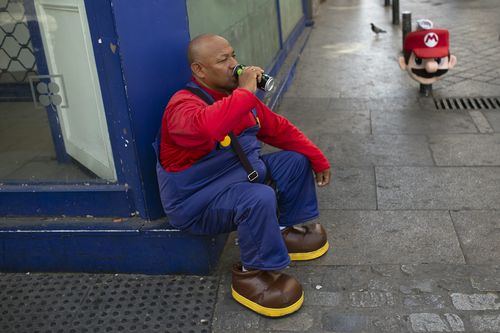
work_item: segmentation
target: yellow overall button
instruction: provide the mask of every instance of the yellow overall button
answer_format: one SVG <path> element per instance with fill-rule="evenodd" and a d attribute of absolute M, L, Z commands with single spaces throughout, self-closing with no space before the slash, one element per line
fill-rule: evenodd
<path fill-rule="evenodd" d="M 227 134 L 224 139 L 221 142 L 220 140 L 220 145 L 223 147 L 228 147 L 231 143 L 231 139 Z"/>

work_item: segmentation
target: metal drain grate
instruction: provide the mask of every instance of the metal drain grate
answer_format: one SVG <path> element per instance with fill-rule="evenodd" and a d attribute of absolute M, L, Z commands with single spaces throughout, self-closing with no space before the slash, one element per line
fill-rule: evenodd
<path fill-rule="evenodd" d="M 487 110 L 500 109 L 500 98 L 496 97 L 465 97 L 461 98 L 434 98 L 434 103 L 437 110 Z"/>
<path fill-rule="evenodd" d="M 106 332 L 139 332 L 210 333 L 218 282 L 217 277 L 179 276 L 108 275 L 73 274 L 0 274 L 0 333 L 41 332 L 55 333 Z"/>

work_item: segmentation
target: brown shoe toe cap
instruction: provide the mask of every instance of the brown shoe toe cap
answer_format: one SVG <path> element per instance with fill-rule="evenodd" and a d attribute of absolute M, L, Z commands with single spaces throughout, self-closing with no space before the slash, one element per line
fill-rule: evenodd
<path fill-rule="evenodd" d="M 292 276 L 282 273 L 274 271 L 268 271 L 256 270 L 245 272 L 233 268 L 232 285 L 235 292 L 245 299 L 267 309 L 282 309 L 292 306 L 300 300 L 303 294 L 303 289 L 299 282 Z M 249 305 L 241 303 L 246 306 Z M 256 309 L 250 308 L 255 311 Z"/>
<path fill-rule="evenodd" d="M 315 224 L 306 225 L 298 227 L 296 226 L 289 227 L 282 231 L 282 234 L 289 253 L 300 253 L 316 251 L 325 245 L 327 241 L 327 235 L 325 230 L 322 225 L 318 223 L 313 223 Z"/>

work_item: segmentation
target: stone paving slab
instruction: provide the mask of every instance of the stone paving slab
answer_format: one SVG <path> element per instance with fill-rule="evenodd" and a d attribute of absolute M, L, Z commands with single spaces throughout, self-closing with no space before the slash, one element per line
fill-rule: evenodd
<path fill-rule="evenodd" d="M 325 187 L 317 188 L 318 198 L 320 210 L 325 209 L 376 209 L 376 195 L 374 171 L 373 168 L 342 168 L 333 166 L 332 171 L 332 177 L 331 184 Z"/>
<path fill-rule="evenodd" d="M 376 167 L 378 209 L 388 210 L 401 209 L 414 209 L 431 210 L 435 209 L 454 210 L 487 209 L 500 209 L 500 167 L 442 167 L 438 168 L 428 167 Z"/>
<path fill-rule="evenodd" d="M 365 98 L 332 98 L 328 108 L 329 111 L 346 110 L 368 110 L 372 100 Z"/>
<path fill-rule="evenodd" d="M 480 291 L 493 291 L 500 292 L 500 265 L 473 265 L 474 269 L 471 271 L 471 280 L 472 286 L 475 290 Z"/>
<path fill-rule="evenodd" d="M 316 143 L 335 166 L 351 167 L 370 166 L 432 166 L 434 163 L 428 146 L 427 137 L 419 135 L 347 135 L 321 135 Z"/>
<path fill-rule="evenodd" d="M 465 80 L 452 85 L 447 87 L 443 87 L 439 92 L 441 94 L 445 94 L 451 96 L 469 97 L 480 96 L 498 96 L 500 88 L 500 86 L 496 84 L 492 84 L 478 81 L 474 81 L 474 84 L 471 84 L 471 80 Z"/>
<path fill-rule="evenodd" d="M 321 322 L 323 329 L 328 332 L 408 332 L 408 321 L 407 316 L 403 316 L 387 312 L 382 315 L 377 316 L 372 314 L 360 313 L 356 311 L 348 310 L 341 311 L 323 310 Z"/>
<path fill-rule="evenodd" d="M 296 75 L 300 77 L 300 84 L 292 85 L 285 96 L 308 97 L 330 97 L 335 98 L 339 97 L 356 98 L 376 98 L 387 95 L 387 91 L 391 90 L 392 96 L 404 97 L 409 96 L 408 93 L 413 94 L 415 86 L 418 92 L 418 85 L 414 83 L 399 69 L 396 56 L 390 58 L 377 52 L 389 50 L 393 46 L 383 46 L 384 40 L 374 41 L 378 45 L 370 46 L 371 40 L 355 40 L 349 41 L 339 41 L 331 42 L 325 41 L 318 50 L 309 50 L 304 52 L 298 65 Z M 310 39 L 312 44 L 315 38 L 315 31 L 313 31 Z M 380 75 L 380 71 L 386 71 L 388 75 Z M 391 87 L 402 87 L 403 89 L 392 90 Z M 363 76 L 362 82 L 358 79 Z"/>
<path fill-rule="evenodd" d="M 367 134 L 371 134 L 370 113 L 368 110 L 361 110 L 351 111 L 347 110 L 343 111 L 336 111 L 327 113 L 324 111 L 319 111 L 315 109 L 312 109 L 306 112 L 302 111 L 298 113 L 290 111 L 286 111 L 283 115 L 293 123 L 308 136 L 312 136 L 320 134 L 345 134 L 350 133 Z"/>
<path fill-rule="evenodd" d="M 477 129 L 473 121 L 468 113 L 463 111 L 447 111 L 425 110 L 414 108 L 413 109 L 380 111 L 375 110 L 371 111 L 372 129 L 373 134 L 434 134 L 457 133 L 478 133 Z"/>
<path fill-rule="evenodd" d="M 468 110 L 469 114 L 474 122 L 479 132 L 479 133 L 486 134 L 490 134 L 494 133 L 494 131 L 487 119 L 481 111 L 477 110 Z"/>
<path fill-rule="evenodd" d="M 372 99 L 362 98 L 320 98 L 300 97 L 302 98 L 294 97 L 284 97 L 281 101 L 278 109 L 278 113 L 286 114 L 287 112 L 292 113 L 298 113 L 305 116 L 309 110 L 325 111 L 329 113 L 332 111 L 345 111 L 368 110 L 373 103 Z"/>
<path fill-rule="evenodd" d="M 284 97 L 280 103 L 277 112 L 288 119 L 306 133 L 309 137 L 313 137 L 322 132 L 329 133 L 347 133 L 351 132 L 358 133 L 370 133 L 370 123 L 366 100 L 360 99 L 302 98 Z"/>
<path fill-rule="evenodd" d="M 365 29 L 362 29 L 344 13 L 352 14 L 354 11 L 345 12 L 336 5 L 323 5 L 327 14 L 331 15 L 330 20 L 317 22 L 324 28 L 315 30 L 311 33 L 309 41 L 311 46 L 305 50 L 297 68 L 297 76 L 301 76 L 301 84 L 290 88 L 289 93 L 299 96 L 304 96 L 308 93 L 317 96 L 329 96 L 324 94 L 336 94 L 340 92 L 340 97 L 363 98 L 374 98 L 386 95 L 388 89 L 392 90 L 392 96 L 407 96 L 406 89 L 389 89 L 393 87 L 401 87 L 410 88 L 414 85 L 399 68 L 396 57 L 398 42 L 389 35 L 379 38 L 375 38 L 369 28 L 369 19 L 367 19 Z M 355 10 L 370 10 L 369 7 L 380 8 L 374 3 L 360 5 L 356 3 L 348 4 Z M 373 11 L 378 20 L 383 19 L 384 13 Z M 391 32 L 397 34 L 399 29 L 386 25 Z M 312 85 L 317 85 L 327 89 L 306 89 Z M 387 54 L 394 53 L 393 57 Z M 380 75 L 381 71 L 386 75 Z"/>
<path fill-rule="evenodd" d="M 309 111 L 323 112 L 327 111 L 328 107 L 331 102 L 331 98 L 315 98 L 305 97 L 303 98 L 289 97 L 282 98 L 276 112 L 284 116 L 293 115 L 301 115 L 305 118 L 307 116 Z"/>
<path fill-rule="evenodd" d="M 451 212 L 452 219 L 461 242 L 465 257 L 467 263 L 474 264 L 500 264 L 500 211 L 460 211 L 458 212 Z"/>
<path fill-rule="evenodd" d="M 430 149 L 432 150 L 434 159 L 438 166 L 496 166 L 500 165 L 500 134 L 463 134 L 459 135 L 433 135 L 429 137 Z"/>
<path fill-rule="evenodd" d="M 467 80 L 461 77 L 457 74 L 458 75 L 450 76 L 446 76 L 440 81 L 450 85 L 455 84 Z"/>
<path fill-rule="evenodd" d="M 408 93 L 407 97 L 390 97 L 370 98 L 368 108 L 372 111 L 387 111 L 410 110 L 425 108 L 424 109 L 431 107 L 432 110 L 434 106 L 433 101 L 429 98 L 421 98 L 419 94 L 413 91 Z"/>
<path fill-rule="evenodd" d="M 324 84 L 324 82 L 320 82 L 310 79 L 312 80 L 302 80 L 301 85 L 303 86 L 299 87 L 292 85 L 285 95 L 286 97 L 290 96 L 295 97 L 304 97 L 323 98 L 327 98 L 340 97 L 340 91 L 336 92 L 332 90 L 332 88 Z"/>
<path fill-rule="evenodd" d="M 500 110 L 496 110 L 494 111 L 483 111 L 483 113 L 486 117 L 488 120 L 490 124 L 496 132 L 500 132 Z"/>
<path fill-rule="evenodd" d="M 351 265 L 384 264 L 433 263 L 465 263 L 450 215 L 447 211 L 356 211 L 322 210 L 318 221 L 326 228 L 332 248 L 326 255 L 314 261 L 301 263 L 296 265 Z"/>
<path fill-rule="evenodd" d="M 301 311 L 293 316 L 289 316 L 283 320 L 275 320 L 271 321 L 267 320 L 263 323 L 266 330 L 273 332 L 308 332 L 308 331 L 321 329 L 320 323 L 321 317 L 321 313 L 320 308 L 316 307 L 312 307 L 305 305 L 304 308 L 305 311 Z"/>
<path fill-rule="evenodd" d="M 381 292 L 395 294 L 401 293 L 402 297 L 398 298 L 398 302 L 403 300 L 406 295 L 441 294 L 459 290 L 467 294 L 477 293 L 471 283 L 471 278 L 478 267 L 484 267 L 480 265 L 446 264 L 413 264 L 391 265 L 338 265 L 305 267 L 297 263 L 293 263 L 287 272 L 298 278 L 302 283 L 307 295 L 328 293 L 336 299 L 332 306 L 342 306 L 344 300 L 348 300 L 351 305 L 352 298 L 345 299 L 343 293 Z M 493 277 L 498 271 L 481 272 L 483 277 Z M 446 306 L 451 306 L 451 300 L 446 300 Z"/>

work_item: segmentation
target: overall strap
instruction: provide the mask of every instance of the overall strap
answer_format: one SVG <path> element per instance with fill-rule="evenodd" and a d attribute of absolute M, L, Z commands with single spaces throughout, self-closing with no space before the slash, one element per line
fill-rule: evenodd
<path fill-rule="evenodd" d="M 231 146 L 237 155 L 247 174 L 247 177 L 250 182 L 255 182 L 258 178 L 258 173 L 252 166 L 242 148 L 236 136 L 232 131 L 228 133 L 231 140 Z M 201 88 L 188 85 L 183 89 L 189 91 L 197 96 L 209 105 L 213 104 L 214 102 L 213 98 L 203 91 Z"/>
<path fill-rule="evenodd" d="M 207 93 L 197 86 L 193 85 L 188 85 L 183 89 L 192 93 L 201 99 L 206 103 L 209 105 L 213 104 L 214 102 L 213 98 Z"/>

